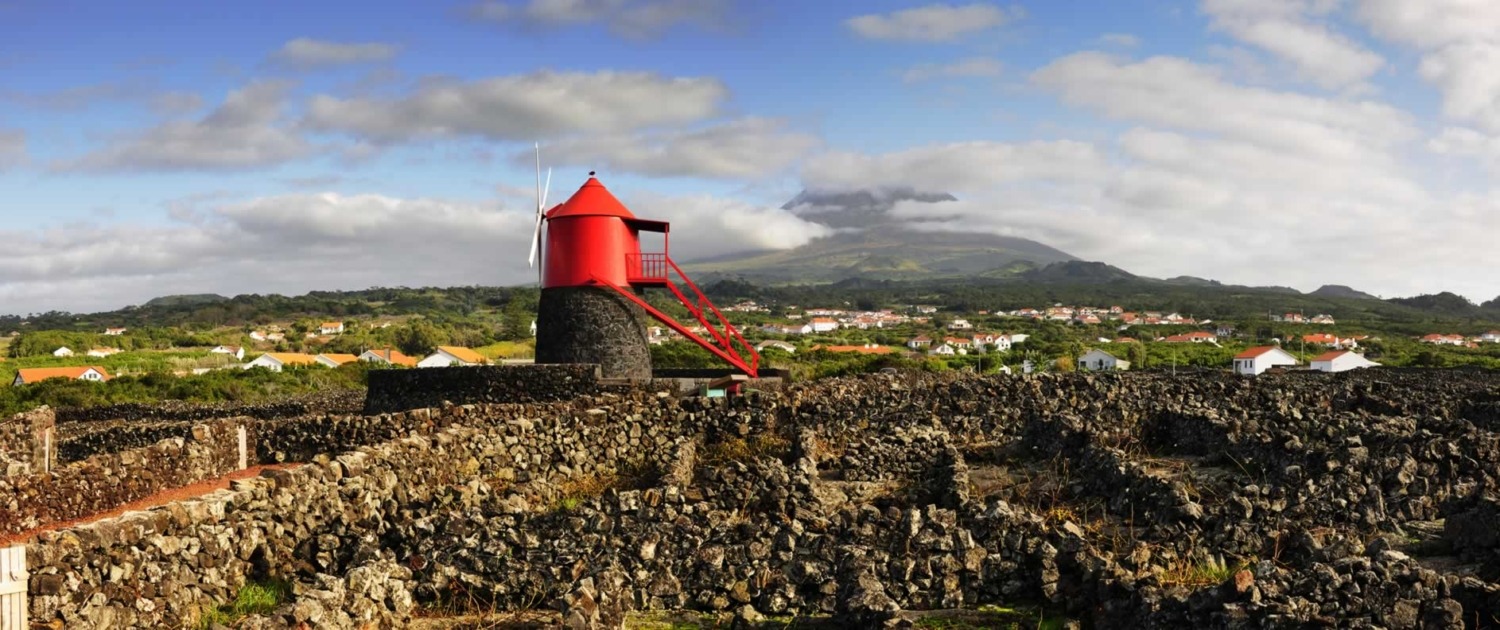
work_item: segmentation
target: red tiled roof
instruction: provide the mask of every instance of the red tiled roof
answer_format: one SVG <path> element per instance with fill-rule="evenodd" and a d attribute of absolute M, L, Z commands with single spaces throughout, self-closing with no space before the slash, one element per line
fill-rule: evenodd
<path fill-rule="evenodd" d="M 1314 358 L 1313 361 L 1316 362 L 1331 361 L 1343 355 L 1352 352 L 1348 350 L 1336 350 L 1325 353 Z"/>
<path fill-rule="evenodd" d="M 25 368 L 18 370 L 18 375 L 22 383 L 28 384 L 51 378 L 64 378 L 77 379 L 90 370 L 98 372 L 105 381 L 111 379 L 105 368 L 96 366 L 73 366 L 71 367 L 36 368 Z"/>
<path fill-rule="evenodd" d="M 1252 359 L 1260 356 L 1268 352 L 1280 349 L 1274 346 L 1264 346 L 1251 348 L 1235 356 L 1235 359 Z"/>

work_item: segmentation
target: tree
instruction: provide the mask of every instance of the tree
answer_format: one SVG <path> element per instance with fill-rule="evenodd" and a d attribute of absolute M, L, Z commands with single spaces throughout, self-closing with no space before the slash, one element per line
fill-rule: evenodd
<path fill-rule="evenodd" d="M 1146 352 L 1144 344 L 1139 342 L 1133 342 L 1126 345 L 1126 356 L 1132 367 L 1145 368 Z"/>
<path fill-rule="evenodd" d="M 531 313 L 520 300 L 512 299 L 506 306 L 502 317 L 503 333 L 508 340 L 523 340 L 531 336 L 530 327 L 533 317 Z"/>
<path fill-rule="evenodd" d="M 424 356 L 443 343 L 442 336 L 435 326 L 425 320 L 413 320 L 397 332 L 395 342 L 398 349 L 411 356 Z"/>

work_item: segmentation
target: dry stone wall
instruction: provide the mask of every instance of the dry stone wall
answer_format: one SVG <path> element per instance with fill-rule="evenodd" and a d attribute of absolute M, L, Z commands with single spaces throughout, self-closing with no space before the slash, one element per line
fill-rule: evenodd
<path fill-rule="evenodd" d="M 195 425 L 189 436 L 168 438 L 146 447 L 101 454 L 54 468 L 51 472 L 35 472 L 0 478 L 0 535 L 24 532 L 46 524 L 90 516 L 159 492 L 222 476 L 239 469 L 238 429 L 245 422 L 229 419 Z"/>
<path fill-rule="evenodd" d="M 1226 376 L 1105 375 L 969 378 L 947 375 L 882 375 L 779 387 L 741 399 L 678 399 L 643 391 L 593 394 L 555 403 L 450 406 L 360 417 L 313 417 L 261 423 L 262 457 L 311 460 L 300 468 L 273 471 L 203 499 L 42 536 L 33 545 L 32 609 L 69 627 L 177 626 L 190 622 L 203 603 L 228 601 L 245 579 L 293 580 L 296 600 L 248 627 L 400 627 L 415 606 L 491 608 L 543 605 L 557 609 L 568 627 L 608 627 L 630 610 L 687 608 L 752 619 L 762 614 L 830 613 L 852 628 L 887 624 L 897 611 L 1031 602 L 1102 628 L 1261 627 L 1462 627 L 1463 620 L 1500 616 L 1500 587 L 1494 582 L 1500 443 L 1483 415 L 1500 382 L 1494 373 L 1380 372 L 1349 376 L 1240 379 Z M 339 449 L 377 439 L 385 441 L 335 455 Z"/>
<path fill-rule="evenodd" d="M 479 366 L 370 371 L 364 414 L 369 415 L 448 405 L 546 402 L 572 399 L 601 392 L 598 366 L 582 364 Z"/>

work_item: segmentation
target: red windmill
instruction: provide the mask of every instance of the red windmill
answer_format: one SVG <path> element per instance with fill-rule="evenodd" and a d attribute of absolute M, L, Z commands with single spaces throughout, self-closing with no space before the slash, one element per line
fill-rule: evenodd
<path fill-rule="evenodd" d="M 754 379 L 757 375 L 759 356 L 733 326 L 671 259 L 667 250 L 669 223 L 637 218 L 590 173 L 590 178 L 569 200 L 543 213 L 544 196 L 540 194 L 533 258 L 541 241 L 543 220 L 548 224 L 542 258 L 542 301 L 538 313 L 537 363 L 600 363 L 607 376 L 640 375 L 641 356 L 649 374 L 649 353 L 646 349 L 644 332 L 633 312 L 609 297 L 620 296 L 637 306 L 657 320 Z M 639 297 L 652 286 L 668 289 L 712 339 L 706 339 Z M 642 232 L 662 234 L 663 250 L 659 253 L 642 253 L 640 238 Z M 679 280 L 691 293 L 692 298 L 677 285 Z M 624 363 L 623 367 L 611 367 L 611 363 Z"/>

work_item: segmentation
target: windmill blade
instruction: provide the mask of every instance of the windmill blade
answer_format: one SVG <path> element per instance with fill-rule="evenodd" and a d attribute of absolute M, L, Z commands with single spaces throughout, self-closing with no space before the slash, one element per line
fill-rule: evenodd
<path fill-rule="evenodd" d="M 540 151 L 539 142 L 535 145 L 536 157 L 536 189 L 537 209 L 535 218 L 534 233 L 531 242 L 530 253 L 528 257 L 528 267 L 535 267 L 538 251 L 540 245 L 541 227 L 544 216 L 544 208 L 545 202 L 540 164 Z M 550 168 L 548 178 L 548 187 L 550 187 Z"/>

